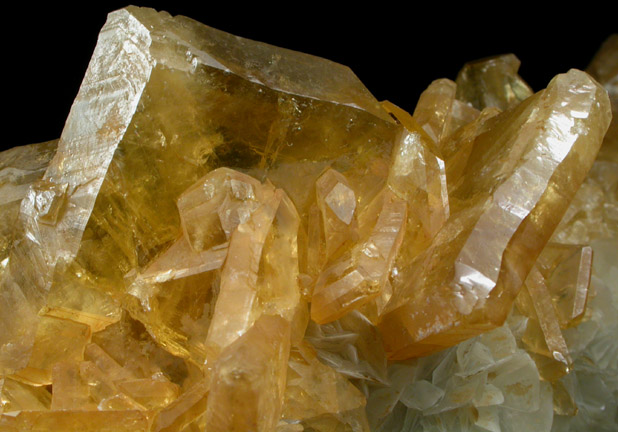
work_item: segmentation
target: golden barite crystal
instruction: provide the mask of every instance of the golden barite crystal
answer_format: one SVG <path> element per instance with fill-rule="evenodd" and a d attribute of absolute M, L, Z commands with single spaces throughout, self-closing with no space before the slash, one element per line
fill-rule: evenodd
<path fill-rule="evenodd" d="M 32 184 L 41 179 L 51 159 L 54 155 L 57 147 L 57 140 L 49 142 L 19 147 L 0 153 L 0 196 L 2 200 L 0 204 L 0 216 L 3 222 L 0 233 L 0 261 L 5 261 L 9 254 L 12 243 L 16 223 L 19 216 L 20 204 Z M 6 263 L 2 263 L 2 271 L 6 267 Z"/>
<path fill-rule="evenodd" d="M 606 135 L 600 158 L 594 161 L 612 116 L 605 85 L 615 99 L 615 38 L 610 39 L 589 70 L 599 82 L 577 69 L 556 77 L 546 89 L 534 94 L 518 74 L 519 59 L 509 54 L 464 65 L 456 81 L 437 79 L 423 92 L 412 115 L 388 101 L 378 102 L 348 68 L 323 59 L 232 36 L 186 18 L 132 6 L 109 14 L 60 140 L 0 152 L 0 359 L 0 431 L 260 432 L 442 430 L 523 431 L 547 432 L 554 425 L 606 424 L 591 388 L 599 386 L 610 409 L 618 405 L 612 371 L 618 371 L 616 271 L 616 137 Z"/>
<path fill-rule="evenodd" d="M 606 88 L 608 92 L 612 106 L 613 119 L 606 135 L 600 157 L 601 160 L 609 160 L 618 161 L 618 82 L 616 77 L 618 76 L 618 34 L 613 34 L 605 41 L 587 68 L 587 72 Z"/>
<path fill-rule="evenodd" d="M 512 54 L 510 54 L 491 58 L 468 63 L 462 68 L 457 77 L 457 98 L 461 101 L 466 102 L 480 110 L 487 107 L 496 107 L 504 111 L 515 106 L 532 95 L 532 90 L 527 84 L 517 73 L 521 62 Z"/>
<path fill-rule="evenodd" d="M 541 359 L 533 355 L 538 361 L 541 374 L 545 379 L 553 381 L 568 373 L 573 364 L 563 331 L 580 323 L 584 317 L 589 296 L 592 267 L 592 248 L 588 246 L 568 245 L 549 243 L 545 248 L 528 276 L 523 289 L 515 300 L 518 310 L 529 318 L 522 340 L 530 352 L 547 358 Z"/>
<path fill-rule="evenodd" d="M 380 324 L 387 349 L 395 360 L 421 355 L 452 345 L 504 322 L 523 281 L 591 166 L 609 123 L 609 102 L 603 89 L 584 73 L 574 70 L 555 78 L 546 89 L 512 109 L 490 119 L 474 141 L 466 169 L 478 174 L 464 179 L 450 195 L 450 217 L 424 254 L 399 272 L 393 288 L 392 307 Z"/>

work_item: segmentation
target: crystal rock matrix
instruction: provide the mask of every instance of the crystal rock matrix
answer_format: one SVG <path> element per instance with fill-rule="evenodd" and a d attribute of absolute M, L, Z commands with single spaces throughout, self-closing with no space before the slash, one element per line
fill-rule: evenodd
<path fill-rule="evenodd" d="M 0 324 L 0 429 L 10 431 L 277 431 L 486 431 L 615 430 L 618 412 L 618 278 L 615 253 L 618 248 L 618 137 L 616 133 L 618 36 L 608 39 L 586 73 L 575 69 L 556 77 L 536 94 L 517 73 L 520 61 L 511 54 L 465 64 L 455 81 L 440 79 L 429 84 L 411 115 L 388 101 L 378 102 L 348 68 L 323 59 L 232 36 L 189 19 L 132 6 L 109 15 L 60 139 L 0 152 Z"/>

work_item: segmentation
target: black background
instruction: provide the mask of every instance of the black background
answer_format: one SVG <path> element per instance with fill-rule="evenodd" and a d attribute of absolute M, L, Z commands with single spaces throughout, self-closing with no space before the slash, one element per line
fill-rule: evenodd
<path fill-rule="evenodd" d="M 214 3 L 205 1 L 187 2 L 151 2 L 140 4 L 193 18 L 211 26 L 241 36 L 328 58 L 350 66 L 379 101 L 387 99 L 412 112 L 420 93 L 434 79 L 444 77 L 454 79 L 459 69 L 466 61 L 509 52 L 516 54 L 522 62 L 520 74 L 536 91 L 543 88 L 553 76 L 572 68 L 585 68 L 603 40 L 618 29 L 615 13 L 604 10 L 593 2 L 583 2 L 570 6 L 555 6 L 542 11 L 539 5 L 503 2 L 487 5 L 459 2 L 455 8 L 439 2 L 418 4 L 409 1 L 405 9 L 383 1 L 362 7 L 357 3 L 325 3 L 289 2 L 284 6 L 256 2 L 248 6 L 233 1 Z M 55 139 L 59 136 L 108 12 L 126 6 L 125 2 L 103 2 L 72 7 L 57 4 L 43 7 L 23 2 L 4 7 L 2 24 L 4 92 L 4 129 L 0 139 L 3 148 Z"/>

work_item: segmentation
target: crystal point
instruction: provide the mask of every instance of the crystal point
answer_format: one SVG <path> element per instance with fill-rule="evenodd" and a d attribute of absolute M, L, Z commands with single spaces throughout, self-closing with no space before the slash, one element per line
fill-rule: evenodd
<path fill-rule="evenodd" d="M 281 413 L 285 383 L 285 370 L 289 353 L 289 322 L 278 316 L 263 315 L 245 334 L 223 350 L 214 367 L 213 375 L 206 415 L 206 422 L 208 431 L 242 431 L 246 430 L 267 431 L 273 430 Z"/>
<path fill-rule="evenodd" d="M 415 277 L 390 300 L 394 306 L 380 324 L 387 348 L 393 358 L 403 358 L 427 353 L 455 343 L 503 322 L 526 274 L 533 263 L 532 257 L 539 253 L 566 209 L 567 200 L 573 197 L 595 157 L 590 147 L 598 149 L 609 122 L 609 102 L 603 89 L 583 72 L 573 70 L 554 79 L 546 89 L 513 109 L 493 118 L 486 132 L 476 139 L 468 168 L 483 174 L 462 182 L 453 194 L 460 204 L 451 210 L 451 217 L 420 261 L 424 264 L 415 271 Z M 541 127 L 545 132 L 539 138 L 534 131 Z M 480 157 L 480 151 L 494 156 Z M 510 158 L 506 165 L 502 165 L 503 158 Z M 536 232 L 536 236 L 524 235 L 528 232 Z M 493 152 L 492 145 L 501 147 Z M 513 124 L 508 128 L 502 127 L 507 123 Z M 428 303 L 436 308 L 426 308 Z"/>
<path fill-rule="evenodd" d="M 467 102 L 479 110 L 488 107 L 495 107 L 505 110 L 514 106 L 532 95 L 532 91 L 525 81 L 517 74 L 520 64 L 519 58 L 512 54 L 499 56 L 467 63 L 458 74 L 457 81 L 457 98 Z"/>
<path fill-rule="evenodd" d="M 428 85 L 411 114 L 389 102 L 378 102 L 348 68 L 324 59 L 233 36 L 180 16 L 131 6 L 109 14 L 60 139 L 0 152 L 0 431 L 280 432 L 489 431 L 614 430 L 618 403 L 618 266 L 618 180 L 616 134 L 616 36 L 606 41 L 586 73 L 574 70 L 558 76 L 536 95 L 518 74 L 519 60 L 512 54 L 467 63 L 454 81 L 439 78 Z"/>

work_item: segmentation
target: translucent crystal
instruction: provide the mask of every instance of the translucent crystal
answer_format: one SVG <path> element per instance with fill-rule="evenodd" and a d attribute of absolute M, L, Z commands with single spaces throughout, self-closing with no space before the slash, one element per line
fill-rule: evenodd
<path fill-rule="evenodd" d="M 209 431 L 222 431 L 245 430 L 268 431 L 273 430 L 281 414 L 285 385 L 285 373 L 289 352 L 289 322 L 280 317 L 263 315 L 246 333 L 223 350 L 214 367 L 211 387 L 208 398 L 208 407 L 206 413 L 206 426 Z"/>
<path fill-rule="evenodd" d="M 618 401 L 618 269 L 615 256 L 618 245 L 616 118 L 616 36 L 608 39 L 586 73 L 574 70 L 558 76 L 536 95 L 517 73 L 520 61 L 512 54 L 466 63 L 456 79 L 433 80 L 422 94 L 412 115 L 388 101 L 379 103 L 348 68 L 323 59 L 232 36 L 186 18 L 130 6 L 109 15 L 60 140 L 0 152 L 0 431 L 142 431 L 146 432 L 259 431 L 265 432 L 522 431 L 615 430 Z"/>
<path fill-rule="evenodd" d="M 352 311 L 336 321 L 321 326 L 311 322 L 305 334 L 305 338 L 317 351 L 318 358 L 324 363 L 330 366 L 340 373 L 348 377 L 376 382 L 387 382 L 387 366 L 386 355 L 383 348 L 381 337 L 375 326 L 361 313 L 357 311 Z"/>
<path fill-rule="evenodd" d="M 451 207 L 451 217 L 433 241 L 426 253 L 418 259 L 419 264 L 398 274 L 408 276 L 391 300 L 391 310 L 380 323 L 388 351 L 393 359 L 425 354 L 455 343 L 503 322 L 526 274 L 533 264 L 534 251 L 540 252 L 566 208 L 565 197 L 572 197 L 594 159 L 594 153 L 588 154 L 591 146 L 598 148 L 609 121 L 607 100 L 601 87 L 583 73 L 573 70 L 554 79 L 546 90 L 528 99 L 517 107 L 491 119 L 488 131 L 477 137 L 467 168 L 481 173 L 462 182 L 453 194 L 459 204 L 456 208 Z M 522 236 L 525 230 L 534 230 L 538 236 Z M 541 139 L 535 134 L 539 127 L 546 130 Z M 569 178 L 570 182 L 556 183 L 558 178 Z M 503 163 L 505 158 L 511 161 L 507 167 Z M 508 265 L 508 272 L 499 270 Z M 527 190 L 524 185 L 535 185 Z M 480 157 L 479 152 L 490 156 Z M 571 113 L 581 113 L 571 118 Z M 578 133 L 573 132 L 576 124 Z"/>
<path fill-rule="evenodd" d="M 366 415 L 364 410 L 365 398 L 354 386 L 341 375 L 329 367 L 320 362 L 312 348 L 304 342 L 301 345 L 292 349 L 290 355 L 286 385 L 284 407 L 282 417 L 285 421 L 292 423 L 300 423 L 307 428 L 325 432 L 333 428 L 346 427 L 355 432 L 368 431 L 368 425 Z"/>
<path fill-rule="evenodd" d="M 327 261 L 325 268 L 317 280 L 312 297 L 311 318 L 320 324 L 339 318 L 354 308 L 358 308 L 381 295 L 386 288 L 389 273 L 402 242 L 407 214 L 407 206 L 405 201 L 395 195 L 389 188 L 385 188 L 366 208 L 359 217 L 358 240 L 352 245 L 350 253 L 333 261 Z M 325 234 L 329 233 L 325 220 Z"/>
<path fill-rule="evenodd" d="M 488 107 L 495 107 L 505 110 L 514 106 L 532 95 L 532 91 L 517 73 L 521 62 L 512 53 L 507 55 L 499 56 L 468 63 L 462 68 L 457 77 L 457 98 L 469 103 L 479 110 Z"/>
<path fill-rule="evenodd" d="M 4 261 L 9 254 L 17 221 L 19 216 L 20 204 L 28 192 L 30 186 L 44 175 L 45 171 L 57 148 L 57 140 L 39 144 L 17 147 L 0 153 L 0 212 L 3 222 L 0 233 L 0 261 Z M 2 268 L 6 267 L 5 263 Z"/>
<path fill-rule="evenodd" d="M 47 385 L 52 383 L 52 369 L 56 363 L 68 360 L 82 360 L 85 347 L 91 336 L 90 328 L 83 324 L 67 320 L 48 317 L 44 317 L 40 321 L 29 361 L 26 368 L 19 371 L 14 375 L 27 382 L 37 385 Z"/>
<path fill-rule="evenodd" d="M 38 386 L 34 386 L 20 382 L 9 377 L 4 377 L 0 389 L 0 405 L 3 413 L 7 413 L 23 411 L 47 411 L 50 409 L 52 396 L 50 392 L 46 387 Z"/>
<path fill-rule="evenodd" d="M 443 140 L 450 129 L 452 106 L 455 99 L 455 94 L 458 86 L 450 80 L 444 79 L 433 81 L 430 85 L 421 95 L 415 109 L 413 116 L 418 123 L 433 140 L 436 144 Z"/>

